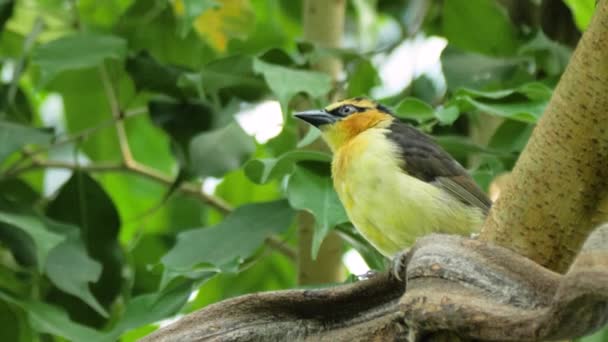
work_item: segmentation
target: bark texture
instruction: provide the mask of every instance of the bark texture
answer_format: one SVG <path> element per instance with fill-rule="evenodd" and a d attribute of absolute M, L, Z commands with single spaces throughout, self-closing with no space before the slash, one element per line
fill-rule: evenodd
<path fill-rule="evenodd" d="M 559 272 L 566 271 L 593 227 L 592 217 L 597 210 L 601 198 L 605 198 L 608 188 L 608 1 L 599 1 L 592 22 L 580 41 L 561 79 L 545 112 L 513 170 L 510 186 L 505 188 L 492 210 L 481 234 L 481 239 L 499 244 L 529 258 L 542 265 Z"/>
<path fill-rule="evenodd" d="M 567 274 L 563 275 L 547 269 L 505 248 L 476 240 L 446 235 L 432 235 L 419 240 L 406 256 L 407 269 L 401 277 L 406 282 L 399 282 L 390 274 L 380 274 L 370 279 L 347 285 L 317 290 L 294 290 L 252 294 L 221 302 L 189 315 L 143 339 L 147 342 L 206 341 L 443 341 L 448 331 L 449 340 L 504 341 L 537 341 L 576 338 L 595 331 L 608 322 L 608 224 L 593 234 Z"/>

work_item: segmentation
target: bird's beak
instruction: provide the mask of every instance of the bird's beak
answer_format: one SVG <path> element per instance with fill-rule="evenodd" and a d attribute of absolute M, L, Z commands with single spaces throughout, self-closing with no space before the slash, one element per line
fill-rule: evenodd
<path fill-rule="evenodd" d="M 337 121 L 337 118 L 332 115 L 324 110 L 311 110 L 307 111 L 295 113 L 295 117 L 305 121 L 310 124 L 316 127 L 320 127 L 320 126 L 333 123 Z"/>

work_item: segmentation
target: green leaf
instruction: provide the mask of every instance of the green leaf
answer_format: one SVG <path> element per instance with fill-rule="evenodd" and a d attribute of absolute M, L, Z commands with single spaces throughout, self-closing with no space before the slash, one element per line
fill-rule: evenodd
<path fill-rule="evenodd" d="M 547 105 L 547 101 L 533 101 L 506 103 L 496 103 L 482 102 L 468 97 L 463 99 L 463 101 L 471 105 L 476 109 L 482 112 L 493 115 L 512 119 L 528 123 L 535 123 L 540 117 L 544 111 Z"/>
<path fill-rule="evenodd" d="M 253 63 L 254 71 L 263 75 L 268 86 L 277 97 L 283 109 L 284 113 L 286 113 L 287 104 L 292 97 L 300 92 L 305 92 L 315 98 L 325 95 L 331 90 L 331 78 L 326 74 L 315 71 L 307 71 L 294 69 L 267 63 L 259 59 L 255 59 Z"/>
<path fill-rule="evenodd" d="M 27 97 L 23 90 L 20 86 L 16 85 L 16 89 L 12 89 L 13 85 L 11 84 L 0 84 L 0 119 L 7 119 L 10 121 L 25 124 L 29 124 L 32 120 L 32 111 Z M 12 94 L 10 93 L 14 90 L 16 91 Z"/>
<path fill-rule="evenodd" d="M 378 84 L 380 79 L 377 71 L 370 61 L 362 58 L 355 66 L 348 79 L 347 93 L 349 98 L 359 96 L 364 96 L 368 95 L 373 87 Z"/>
<path fill-rule="evenodd" d="M 534 126 L 518 121 L 510 120 L 506 120 L 497 128 L 489 142 L 487 147 L 507 152 L 521 152 L 525 146 L 532 132 Z"/>
<path fill-rule="evenodd" d="M 515 27 L 510 21 L 507 11 L 500 6 L 498 2 L 491 0 L 451 0 L 444 3 L 442 16 L 443 32 L 449 43 L 462 49 L 495 56 L 503 56 L 513 54 L 517 45 L 517 39 Z"/>
<path fill-rule="evenodd" d="M 107 0 L 103 1 L 91 0 L 79 0 L 76 4 L 78 11 L 78 19 L 83 27 L 101 28 L 103 30 L 111 30 L 114 24 L 121 18 L 124 13 L 136 0 Z"/>
<path fill-rule="evenodd" d="M 120 321 L 107 333 L 108 339 L 115 340 L 124 332 L 158 321 L 162 319 L 176 314 L 186 303 L 195 283 L 191 280 L 177 279 L 157 293 L 153 293 L 137 296 L 126 303 L 124 311 Z"/>
<path fill-rule="evenodd" d="M 264 184 L 271 180 L 279 178 L 291 172 L 295 163 L 302 161 L 314 161 L 331 162 L 331 156 L 326 153 L 307 150 L 295 150 L 286 153 L 277 158 L 254 159 L 246 163 L 244 169 L 247 176 L 254 182 L 260 184 Z"/>
<path fill-rule="evenodd" d="M 465 107 L 469 106 L 480 111 L 490 114 L 530 123 L 535 123 L 544 111 L 551 96 L 552 90 L 544 84 L 537 82 L 530 82 L 515 88 L 505 89 L 493 91 L 484 91 L 467 88 L 462 88 L 457 91 L 455 98 L 461 105 Z M 529 99 L 522 99 L 522 95 Z"/>
<path fill-rule="evenodd" d="M 574 341 L 581 342 L 604 342 L 608 340 L 608 327 L 604 327 L 604 328 L 594 334 L 578 339 Z"/>
<path fill-rule="evenodd" d="M 187 95 L 183 88 L 178 86 L 178 80 L 188 70 L 167 64 L 163 64 L 158 61 L 146 51 L 141 51 L 135 56 L 129 57 L 126 62 L 126 70 L 130 75 L 134 82 L 137 90 L 144 90 L 164 94 L 176 98 L 183 98 Z"/>
<path fill-rule="evenodd" d="M 29 144 L 49 144 L 54 136 L 48 131 L 0 120 L 0 162 L 4 161 L 10 154 Z"/>
<path fill-rule="evenodd" d="M 198 73 L 186 73 L 179 79 L 178 84 L 181 87 L 193 87 L 200 93 L 209 93 L 214 94 L 223 89 L 234 90 L 241 98 L 246 99 L 255 98 L 261 90 L 265 89 L 265 85 L 261 78 L 254 74 L 253 65 L 253 58 L 249 56 L 237 55 L 214 60 L 208 64 L 204 65 Z"/>
<path fill-rule="evenodd" d="M 118 242 L 118 234 L 120 226 L 120 219 L 112 201 L 101 186 L 88 174 L 76 171 L 72 176 L 62 187 L 57 195 L 47 208 L 47 215 L 62 222 L 66 222 L 78 227 L 78 231 L 85 246 L 75 241 L 62 247 L 61 251 L 56 252 L 52 270 L 56 272 L 53 278 L 60 289 L 77 296 L 103 315 L 105 311 L 96 304 L 96 298 L 103 306 L 108 307 L 120 292 L 122 276 L 122 250 Z M 91 287 L 94 298 L 88 290 L 89 282 L 94 282 Z M 93 266 L 98 262 L 103 266 L 102 270 Z M 79 268 L 79 272 L 72 271 Z M 89 259 L 88 252 L 93 260 Z"/>
<path fill-rule="evenodd" d="M 169 269 L 181 272 L 188 271 L 199 264 L 210 264 L 220 269 L 225 269 L 235 263 L 239 263 L 254 253 L 269 235 L 283 232 L 291 225 L 295 212 L 284 199 L 278 201 L 250 204 L 239 207 L 216 226 L 187 231 L 179 234 L 176 245 L 162 259 L 163 264 Z"/>
<path fill-rule="evenodd" d="M 522 68 L 529 59 L 524 57 L 506 58 L 490 57 L 475 53 L 466 53 L 458 51 L 448 46 L 443 52 L 441 56 L 441 62 L 445 78 L 449 89 L 457 89 L 461 87 L 469 87 L 477 89 L 488 88 L 503 88 L 514 83 L 521 83 L 533 80 L 530 74 Z"/>
<path fill-rule="evenodd" d="M 108 313 L 97 300 L 89 289 L 89 284 L 98 281 L 102 270 L 100 264 L 89 257 L 81 241 L 74 239 L 68 239 L 49 252 L 46 264 L 45 271 L 51 281 L 60 289 L 81 299 L 97 312 L 104 317 L 108 318 Z M 73 271 L 78 269 L 78 272 Z"/>
<path fill-rule="evenodd" d="M 45 85 L 63 71 L 88 68 L 101 65 L 107 59 L 115 59 L 119 60 L 125 57 L 127 50 L 127 44 L 125 40 L 119 37 L 89 33 L 78 33 L 73 35 L 67 36 L 47 43 L 36 48 L 32 53 L 32 63 L 40 68 L 40 78 L 39 82 L 41 86 Z"/>
<path fill-rule="evenodd" d="M 577 28 L 582 31 L 586 29 L 590 22 L 596 6 L 598 0 L 564 0 L 564 3 L 569 7 L 572 12 Z"/>
<path fill-rule="evenodd" d="M 536 61 L 537 68 L 543 70 L 548 74 L 552 76 L 558 76 L 563 72 L 570 59 L 572 52 L 571 48 L 551 40 L 544 34 L 542 30 L 539 30 L 533 38 L 521 46 L 518 50 L 518 54 L 524 56 L 532 56 Z"/>
<path fill-rule="evenodd" d="M 15 1 L 13 0 L 4 0 L 0 1 L 0 29 L 3 29 L 5 24 L 10 18 L 12 16 L 15 3 Z"/>
<path fill-rule="evenodd" d="M 86 326 L 78 324 L 72 321 L 64 310 L 46 303 L 28 299 L 17 298 L 1 290 L 0 291 L 0 298 L 8 302 L 13 303 L 20 307 L 27 312 L 30 322 L 34 329 L 42 333 L 46 333 L 62 337 L 70 341 L 105 341 L 103 335 L 97 331 Z"/>
<path fill-rule="evenodd" d="M 458 160 L 462 160 L 466 158 L 471 154 L 477 153 L 492 154 L 500 154 L 501 151 L 496 150 L 482 146 L 473 142 L 470 138 L 461 136 L 451 135 L 434 136 L 433 139 L 447 151 L 451 155 Z"/>
<path fill-rule="evenodd" d="M 233 170 L 239 167 L 248 159 L 255 149 L 255 144 L 250 136 L 241 128 L 237 122 L 233 121 L 231 124 L 209 132 L 202 133 L 194 137 L 190 143 L 190 169 L 199 176 L 212 176 L 219 177 L 228 171 Z"/>
<path fill-rule="evenodd" d="M 397 104 L 394 109 L 395 115 L 400 118 L 407 119 L 411 119 L 416 121 L 420 123 L 430 119 L 434 118 L 434 111 L 432 107 L 426 103 L 416 98 L 411 97 L 407 97 Z"/>
<path fill-rule="evenodd" d="M 460 112 L 458 107 L 453 105 L 450 105 L 450 106 L 438 108 L 435 112 L 434 114 L 441 124 L 446 125 L 451 125 L 453 122 L 457 120 L 460 115 Z"/>
<path fill-rule="evenodd" d="M 245 175 L 245 171 L 241 168 L 229 173 L 225 175 L 220 183 L 215 190 L 215 195 L 220 197 L 225 200 L 233 206 L 238 206 L 250 203 L 266 202 L 276 200 L 282 197 L 279 187 L 278 182 L 269 182 L 262 185 L 254 183 Z"/>
<path fill-rule="evenodd" d="M 54 232 L 48 228 L 47 224 L 49 223 L 42 218 L 32 215 L 12 213 L 0 211 L 0 222 L 7 224 L 15 228 L 20 229 L 28 234 L 32 239 L 36 247 L 37 262 L 40 270 L 45 265 L 50 252 L 62 242 L 65 240 L 65 236 Z"/>
<path fill-rule="evenodd" d="M 292 207 L 297 209 L 306 210 L 313 214 L 315 218 L 315 229 L 312 246 L 312 255 L 315 259 L 320 246 L 323 240 L 332 228 L 339 224 L 348 222 L 348 218 L 340 201 L 333 187 L 331 179 L 329 175 L 327 163 L 320 163 L 317 162 L 305 164 L 308 166 L 296 165 L 295 169 L 289 179 L 287 187 L 287 196 Z"/>
<path fill-rule="evenodd" d="M 213 121 L 213 109 L 207 104 L 198 100 L 185 102 L 178 101 L 168 98 L 156 98 L 148 101 L 148 110 L 153 123 L 167 132 L 182 150 L 178 153 L 187 153 L 188 149 L 188 145 L 193 137 L 200 133 L 210 129 Z"/>

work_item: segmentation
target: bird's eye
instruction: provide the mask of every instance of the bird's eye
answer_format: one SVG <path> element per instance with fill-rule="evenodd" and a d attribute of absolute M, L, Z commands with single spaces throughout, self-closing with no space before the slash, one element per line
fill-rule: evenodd
<path fill-rule="evenodd" d="M 346 116 L 354 113 L 358 110 L 353 106 L 351 105 L 345 105 L 341 107 L 340 107 L 338 111 L 338 113 L 342 116 Z"/>

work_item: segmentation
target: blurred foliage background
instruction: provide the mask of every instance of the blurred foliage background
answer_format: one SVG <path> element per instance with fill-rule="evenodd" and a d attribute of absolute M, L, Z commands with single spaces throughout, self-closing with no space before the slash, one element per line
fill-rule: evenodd
<path fill-rule="evenodd" d="M 444 0 L 354 0 L 345 2 L 345 22 L 341 48 L 328 48 L 303 39 L 302 2 L 291 0 L 0 0 L 0 316 L 2 341 L 133 341 L 184 314 L 229 297 L 253 292 L 297 287 L 298 257 L 303 249 L 315 256 L 328 233 L 334 231 L 340 240 L 340 280 L 348 281 L 369 268 L 383 269 L 386 262 L 355 233 L 334 193 L 329 176 L 330 155 L 317 142 L 318 132 L 300 125 L 292 118 L 292 110 L 323 106 L 338 97 L 370 96 L 393 108 L 397 116 L 434 136 L 449 152 L 469 168 L 477 181 L 496 196 L 501 186 L 498 176 L 508 172 L 522 150 L 594 9 L 595 0 Z M 297 241 L 297 210 L 311 213 L 315 220 L 312 241 L 303 247 Z M 314 68 L 327 57 L 341 60 L 342 69 L 336 80 Z M 608 341 L 608 332 L 601 332 L 583 341 Z"/>

